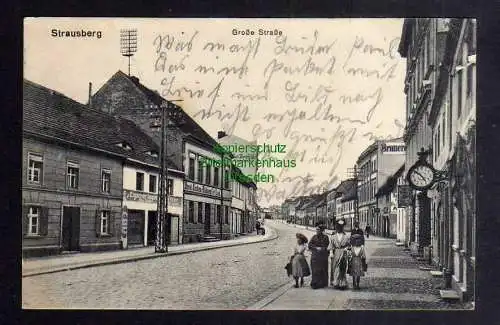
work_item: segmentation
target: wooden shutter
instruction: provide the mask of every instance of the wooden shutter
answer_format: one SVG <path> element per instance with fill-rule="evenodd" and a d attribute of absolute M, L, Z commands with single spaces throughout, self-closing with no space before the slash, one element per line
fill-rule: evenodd
<path fill-rule="evenodd" d="M 100 237 L 101 234 L 100 229 L 101 224 L 100 211 L 101 213 L 100 209 L 96 209 L 95 217 L 95 221 L 96 237 Z"/>
<path fill-rule="evenodd" d="M 115 231 L 116 227 L 115 226 L 115 222 L 116 218 L 115 217 L 117 213 L 116 211 L 110 211 L 109 218 L 108 223 L 109 221 L 109 234 L 114 237 L 115 235 Z"/>
<path fill-rule="evenodd" d="M 41 236 L 47 236 L 48 232 L 48 207 L 40 207 L 40 211 L 39 220 L 40 224 L 39 225 L 39 232 Z"/>
<path fill-rule="evenodd" d="M 22 220 L 23 236 L 25 236 L 28 232 L 29 221 L 28 218 L 29 206 L 22 205 Z"/>
<path fill-rule="evenodd" d="M 183 215 L 182 217 L 184 221 L 184 223 L 188 223 L 189 221 L 189 202 L 191 201 L 184 200 L 183 205 Z"/>

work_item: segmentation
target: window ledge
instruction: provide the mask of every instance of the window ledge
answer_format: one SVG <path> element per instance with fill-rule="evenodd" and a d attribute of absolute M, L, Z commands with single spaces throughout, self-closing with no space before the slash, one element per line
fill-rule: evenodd
<path fill-rule="evenodd" d="M 37 234 L 28 234 L 24 236 L 24 238 L 33 239 L 43 238 L 44 236 Z"/>

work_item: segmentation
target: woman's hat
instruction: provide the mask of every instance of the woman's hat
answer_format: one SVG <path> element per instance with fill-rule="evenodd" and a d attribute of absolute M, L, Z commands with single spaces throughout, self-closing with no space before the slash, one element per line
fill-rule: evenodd
<path fill-rule="evenodd" d="M 337 224 L 341 226 L 344 226 L 345 224 L 345 223 L 344 219 L 341 219 L 337 221 Z"/>
<path fill-rule="evenodd" d="M 297 233 L 296 236 L 297 239 L 299 239 L 305 243 L 309 242 L 308 241 L 307 237 L 304 235 L 300 233 Z"/>

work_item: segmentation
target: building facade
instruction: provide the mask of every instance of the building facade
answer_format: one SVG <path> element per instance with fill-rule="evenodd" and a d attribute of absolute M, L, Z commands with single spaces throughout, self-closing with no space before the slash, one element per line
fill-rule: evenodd
<path fill-rule="evenodd" d="M 23 252 L 25 256 L 54 254 L 66 251 L 89 251 L 119 249 L 121 245 L 121 224 L 123 177 L 123 166 L 127 158 L 142 159 L 144 151 L 155 150 L 154 144 L 148 141 L 148 137 L 137 129 L 131 128 L 129 122 L 81 104 L 55 91 L 25 80 L 23 86 L 23 166 L 22 170 Z"/>
<path fill-rule="evenodd" d="M 434 185 L 431 189 L 431 202 L 432 259 L 434 264 L 445 272 L 446 276 L 451 276 L 452 286 L 463 300 L 475 300 L 475 284 L 476 228 L 475 199 L 476 195 L 475 154 L 476 84 L 476 74 L 477 24 L 475 19 L 451 19 L 448 26 L 449 30 L 445 42 L 445 52 L 441 68 L 438 74 L 435 99 L 432 104 L 429 120 L 429 124 L 432 129 L 432 151 L 431 162 L 435 169 L 447 172 L 447 179 Z"/>
<path fill-rule="evenodd" d="M 157 208 L 159 181 L 159 171 L 158 166 L 139 161 L 127 160 L 123 168 L 123 203 L 124 211 L 127 211 L 127 220 L 122 220 L 122 226 L 126 224 L 127 228 L 124 244 L 124 247 L 131 246 L 154 246 L 156 238 Z M 166 219 L 166 231 L 167 244 L 172 245 L 182 243 L 183 207 L 183 188 L 184 174 L 182 171 L 168 170 L 168 177 L 167 190 L 168 196 L 168 209 L 169 215 Z"/>
<path fill-rule="evenodd" d="M 449 19 L 438 19 L 417 18 L 413 19 L 405 19 L 399 49 L 400 55 L 407 60 L 407 65 L 405 81 L 406 105 L 406 125 L 404 137 L 407 152 L 405 162 L 406 174 L 419 158 L 418 152 L 422 149 L 427 150 L 432 146 L 432 130 L 429 124 L 429 115 L 436 91 L 437 73 L 441 65 L 444 54 L 444 47 L 446 38 L 449 31 Z M 412 191 L 412 203 L 406 208 L 410 219 L 410 246 L 414 252 L 428 255 L 432 245 L 431 214 L 431 206 L 430 199 L 425 191 Z"/>
<path fill-rule="evenodd" d="M 335 189 L 333 189 L 327 192 L 326 200 L 327 208 L 326 206 L 326 211 L 327 221 L 328 219 L 327 225 L 328 229 L 333 229 L 334 227 L 336 212 L 336 193 Z"/>

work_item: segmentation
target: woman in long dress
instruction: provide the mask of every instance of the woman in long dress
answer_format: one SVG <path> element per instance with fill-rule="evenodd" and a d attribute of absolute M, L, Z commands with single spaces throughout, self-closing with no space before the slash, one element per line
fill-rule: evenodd
<path fill-rule="evenodd" d="M 328 236 L 323 233 L 326 227 L 322 224 L 316 224 L 316 234 L 311 239 L 309 243 L 309 248 L 311 252 L 311 272 L 312 276 L 311 283 L 311 288 L 316 289 L 323 288 L 328 286 L 328 254 L 329 240 Z"/>
<path fill-rule="evenodd" d="M 331 261 L 332 261 L 331 268 L 331 274 L 330 281 L 332 286 L 337 289 L 346 289 L 348 285 L 347 284 L 347 268 L 348 264 L 347 251 L 350 245 L 349 237 L 345 233 L 343 229 L 345 221 L 339 220 L 336 225 L 336 233 L 332 237 L 331 250 L 332 248 Z"/>
<path fill-rule="evenodd" d="M 295 280 L 295 287 L 298 288 L 299 286 L 299 278 L 301 288 L 304 284 L 304 277 L 310 276 L 310 271 L 309 266 L 305 257 L 304 253 L 307 248 L 307 244 L 308 240 L 303 234 L 297 233 L 296 236 L 297 240 L 297 244 L 294 249 L 294 254 L 292 260 L 292 275 Z"/>

